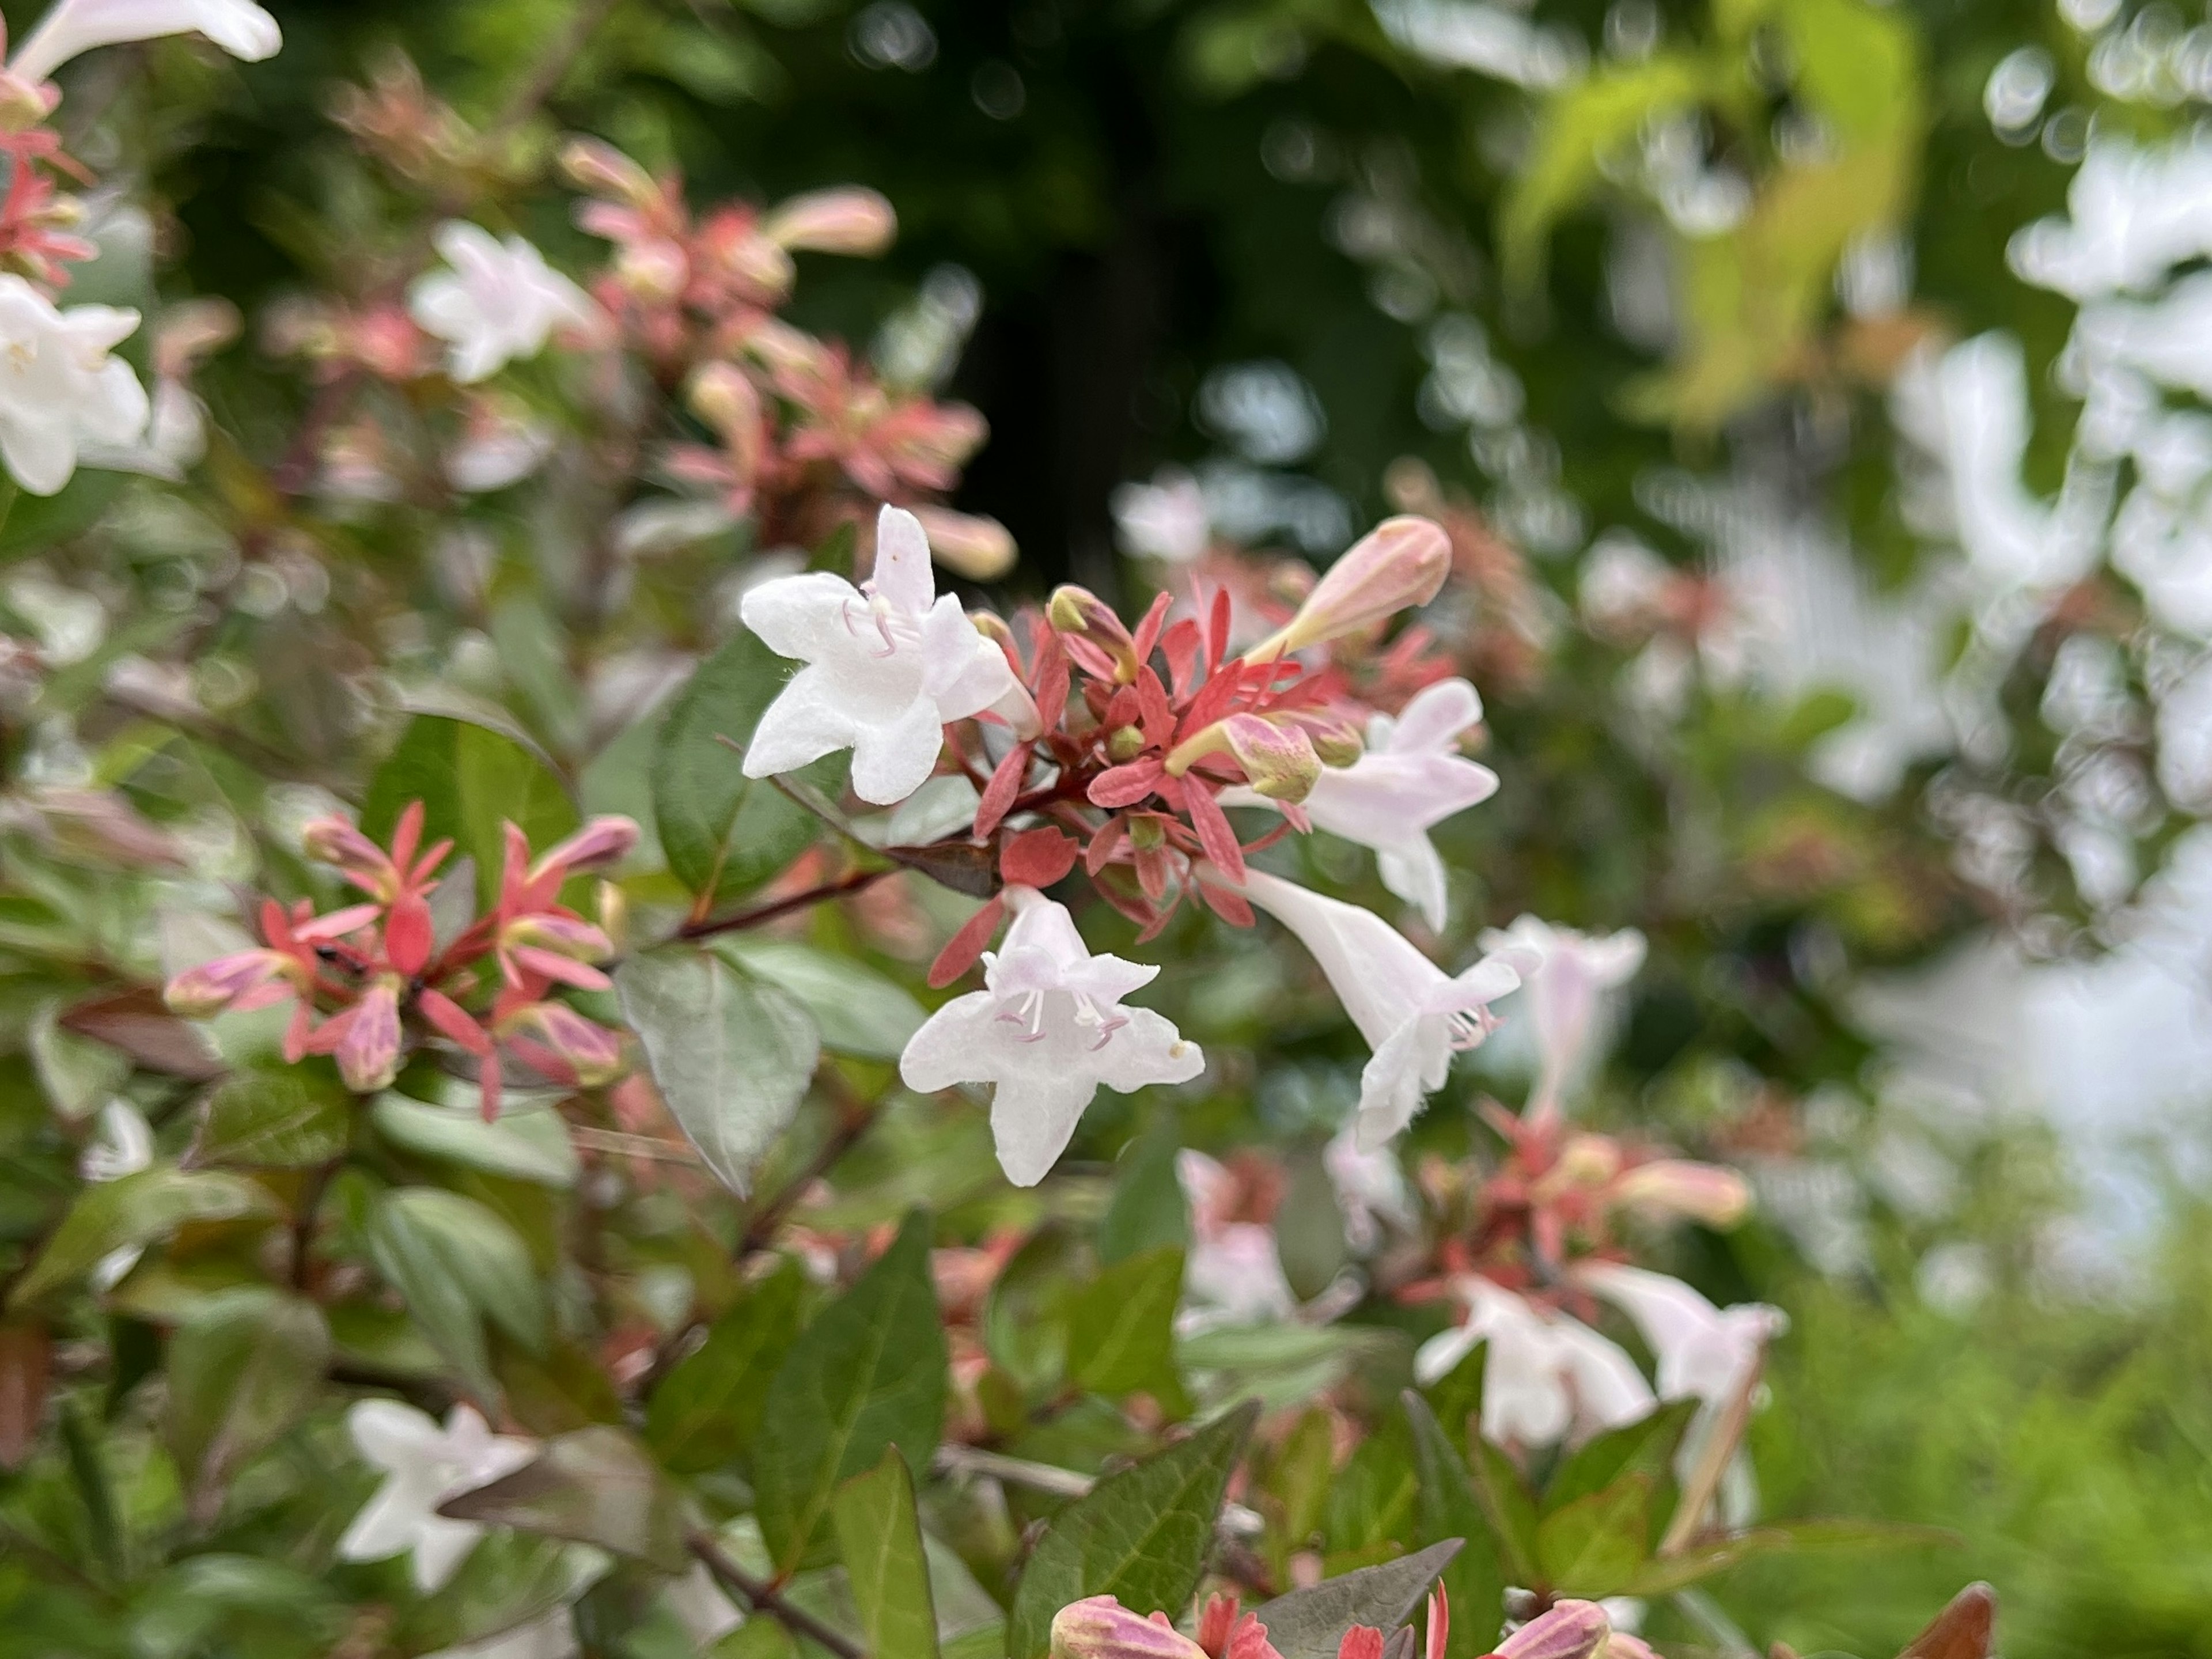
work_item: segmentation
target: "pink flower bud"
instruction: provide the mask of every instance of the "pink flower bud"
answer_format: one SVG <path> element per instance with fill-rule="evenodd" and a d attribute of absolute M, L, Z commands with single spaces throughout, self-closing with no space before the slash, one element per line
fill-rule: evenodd
<path fill-rule="evenodd" d="M 763 410 L 759 395 L 750 377 L 732 363 L 709 362 L 695 374 L 689 388 L 688 399 L 693 410 L 726 438 L 757 427 Z"/>
<path fill-rule="evenodd" d="M 1223 721 L 1223 732 L 1229 748 L 1245 771 L 1251 787 L 1262 797 L 1297 803 L 1311 792 L 1322 768 L 1308 733 L 1296 726 L 1278 726 L 1258 715 L 1240 713 Z"/>
<path fill-rule="evenodd" d="M 617 815 L 603 815 L 592 819 L 576 832 L 544 854 L 531 868 L 530 879 L 534 883 L 556 869 L 565 876 L 612 866 L 626 857 L 637 843 L 640 830 L 634 820 Z"/>
<path fill-rule="evenodd" d="M 1439 592 L 1450 568 L 1450 543 L 1443 528 L 1425 519 L 1402 515 L 1386 520 L 1340 557 L 1322 577 L 1288 626 L 1247 656 L 1256 661 L 1295 652 L 1381 623 L 1401 610 L 1425 604 Z"/>
<path fill-rule="evenodd" d="M 273 950 L 255 949 L 221 957 L 179 973 L 167 986 L 163 997 L 172 1012 L 186 1018 L 205 1018 L 228 1008 L 261 1006 L 285 994 L 287 988 L 281 982 L 292 965 L 289 957 Z"/>
<path fill-rule="evenodd" d="M 553 1054 L 573 1068 L 580 1085 L 592 1087 L 611 1081 L 623 1071 L 621 1044 L 617 1035 L 559 1003 L 540 1002 L 517 1010 L 502 1021 L 502 1029 L 510 1033 L 523 1030 L 532 1031 Z"/>
<path fill-rule="evenodd" d="M 1680 1159 L 1660 1159 L 1629 1169 L 1613 1185 L 1611 1194 L 1615 1204 L 1659 1214 L 1685 1217 L 1714 1228 L 1729 1228 L 1741 1221 L 1749 1208 L 1751 1196 L 1747 1185 L 1739 1173 L 1723 1167 Z"/>
<path fill-rule="evenodd" d="M 1592 1659 L 1604 1651 L 1611 1630 L 1604 1608 L 1594 1602 L 1569 1600 L 1558 1603 L 1507 1637 L 1495 1650 L 1498 1659 Z"/>
<path fill-rule="evenodd" d="M 588 191 L 623 200 L 642 208 L 656 203 L 659 194 L 653 179 L 640 165 L 607 143 L 588 138 L 575 138 L 563 147 L 559 158 L 562 172 L 575 185 Z"/>
<path fill-rule="evenodd" d="M 349 821 L 335 816 L 315 819 L 303 827 L 303 849 L 307 858 L 335 866 L 361 889 L 388 901 L 397 890 L 398 873 L 389 855 Z"/>
<path fill-rule="evenodd" d="M 616 277 L 623 288 L 645 301 L 671 301 L 681 295 L 689 279 L 689 263 L 682 247 L 670 239 L 653 238 L 623 245 L 615 261 Z"/>
<path fill-rule="evenodd" d="M 1017 547 L 1010 531 L 995 519 L 926 505 L 910 508 L 921 522 L 936 561 L 962 577 L 975 582 L 994 581 L 1005 575 L 1016 562 Z"/>
<path fill-rule="evenodd" d="M 1050 1630 L 1050 1659 L 1206 1659 L 1204 1649 L 1174 1629 L 1163 1613 L 1145 1616 L 1123 1608 L 1112 1595 L 1096 1595 L 1069 1604 L 1056 1613 Z"/>
<path fill-rule="evenodd" d="M 325 1031 L 338 1029 L 331 1050 L 346 1085 L 356 1093 L 375 1093 L 389 1086 L 397 1074 L 401 1041 L 397 981 L 386 977 L 371 985 L 354 1007 L 325 1024 Z"/>
<path fill-rule="evenodd" d="M 872 258 L 884 252 L 896 234 L 896 217 L 890 203 L 879 193 L 865 188 L 848 187 L 810 192 L 793 198 L 771 211 L 760 227 L 763 236 L 786 249 L 800 249 Z"/>

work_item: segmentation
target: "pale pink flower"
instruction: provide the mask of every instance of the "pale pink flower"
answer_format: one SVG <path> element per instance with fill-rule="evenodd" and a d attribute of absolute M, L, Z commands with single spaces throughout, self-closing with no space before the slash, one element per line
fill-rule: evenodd
<path fill-rule="evenodd" d="M 1651 1388 L 1625 1350 L 1571 1316 L 1540 1306 L 1478 1275 L 1467 1275 L 1453 1285 L 1468 1307 L 1465 1322 L 1423 1343 L 1416 1357 L 1416 1376 L 1426 1383 L 1448 1374 L 1478 1343 L 1488 1343 L 1480 1428 L 1487 1439 L 1532 1446 L 1579 1443 L 1599 1432 L 1638 1420 L 1656 1403 Z"/>
<path fill-rule="evenodd" d="M 587 329 L 599 319 L 595 307 L 574 282 L 548 266 L 538 250 L 517 235 L 501 240 L 474 224 L 456 221 L 440 227 L 435 244 L 447 267 L 419 278 L 410 293 L 410 310 L 420 327 L 447 342 L 449 370 L 455 380 L 466 385 L 484 380 L 508 362 L 536 356 L 557 327 Z"/>
<path fill-rule="evenodd" d="M 1567 1084 L 1589 1060 L 1606 997 L 1634 976 L 1644 963 L 1647 948 L 1644 935 L 1632 928 L 1601 936 L 1548 923 L 1525 914 L 1505 930 L 1486 930 L 1480 942 L 1489 951 L 1514 950 L 1528 965 L 1523 970 L 1524 1000 L 1539 1057 L 1539 1074 L 1528 1111 L 1533 1121 L 1543 1121 L 1558 1114 Z"/>
<path fill-rule="evenodd" d="M 367 1561 L 408 1553 L 416 1588 L 427 1595 L 448 1583 L 485 1529 L 478 1522 L 448 1518 L 436 1512 L 445 1500 L 495 1480 L 531 1462 L 536 1449 L 528 1440 L 493 1435 L 482 1415 L 467 1404 L 453 1407 L 442 1428 L 426 1413 L 393 1400 L 373 1399 L 356 1402 L 347 1413 L 347 1425 L 360 1455 L 385 1474 L 383 1485 L 343 1534 L 336 1552 L 343 1561 Z"/>
<path fill-rule="evenodd" d="M 1759 1303 L 1718 1308 L 1688 1285 L 1664 1274 L 1620 1263 L 1595 1262 L 1580 1265 L 1571 1272 L 1574 1283 L 1618 1306 L 1634 1323 L 1657 1359 L 1658 1393 L 1665 1399 L 1696 1398 L 1716 1407 L 1737 1393 L 1760 1360 L 1768 1342 L 1787 1327 L 1787 1317 L 1778 1309 Z"/>

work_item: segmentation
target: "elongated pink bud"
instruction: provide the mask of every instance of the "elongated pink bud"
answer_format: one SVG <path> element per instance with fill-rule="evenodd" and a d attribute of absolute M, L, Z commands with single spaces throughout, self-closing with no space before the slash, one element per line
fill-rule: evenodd
<path fill-rule="evenodd" d="M 1228 746 L 1244 769 L 1252 788 L 1261 796 L 1294 803 L 1304 800 L 1321 775 L 1322 763 L 1306 732 L 1294 726 L 1279 726 L 1249 714 L 1232 715 L 1222 723 Z"/>
<path fill-rule="evenodd" d="M 559 1003 L 540 1001 L 516 1011 L 502 1022 L 502 1029 L 510 1031 L 525 1029 L 533 1031 L 555 1054 L 571 1066 L 583 1086 L 596 1086 L 612 1080 L 623 1069 L 620 1042 L 617 1035 Z"/>
<path fill-rule="evenodd" d="M 843 187 L 811 192 L 791 198 L 771 211 L 761 224 L 761 235 L 783 247 L 866 257 L 879 256 L 890 245 L 896 233 L 896 216 L 889 201 L 877 191 L 861 187 Z"/>
<path fill-rule="evenodd" d="M 1125 1608 L 1111 1595 L 1096 1595 L 1070 1604 L 1056 1613 L 1050 1630 L 1050 1659 L 1206 1659 L 1204 1649 L 1174 1629 L 1163 1613 L 1143 1616 Z"/>
<path fill-rule="evenodd" d="M 1407 608 L 1426 604 L 1441 588 L 1450 568 L 1450 542 L 1442 528 L 1426 519 L 1403 515 L 1386 520 L 1337 559 L 1320 580 L 1288 626 L 1247 655 L 1252 660 L 1265 660 L 1365 629 Z"/>
<path fill-rule="evenodd" d="M 346 1017 L 343 1034 L 335 1045 L 334 1056 L 346 1085 L 356 1093 L 374 1093 L 387 1088 L 397 1075 L 401 1041 L 397 984 L 386 978 L 372 985 Z"/>
<path fill-rule="evenodd" d="M 911 509 L 922 524 L 936 562 L 970 581 L 987 582 L 1003 577 L 1016 562 L 1018 549 L 1011 532 L 996 519 L 922 504 Z"/>
<path fill-rule="evenodd" d="M 388 902 L 397 890 L 398 873 L 389 854 L 345 818 L 331 816 L 311 821 L 302 830 L 303 849 L 309 859 L 335 866 L 357 886 Z"/>
<path fill-rule="evenodd" d="M 599 140 L 579 137 L 569 142 L 561 151 L 559 161 L 562 172 L 577 186 L 600 195 L 617 198 L 641 208 L 654 203 L 659 195 L 656 185 L 642 167 L 614 147 Z"/>
<path fill-rule="evenodd" d="M 1508 1636 L 1495 1650 L 1498 1659 L 1592 1659 L 1604 1650 L 1610 1634 L 1610 1624 L 1603 1607 L 1591 1601 L 1565 1600 Z"/>
<path fill-rule="evenodd" d="M 1666 1214 L 1681 1216 L 1717 1229 L 1734 1226 L 1747 1214 L 1752 1197 L 1742 1176 L 1724 1167 L 1681 1159 L 1660 1159 L 1629 1169 L 1613 1184 L 1611 1195 L 1618 1205 Z"/>
<path fill-rule="evenodd" d="M 533 882 L 557 869 L 566 875 L 605 867 L 621 861 L 635 848 L 639 838 L 639 828 L 632 819 L 617 815 L 605 815 L 590 819 L 581 829 L 544 854 L 531 868 L 530 878 Z"/>
<path fill-rule="evenodd" d="M 221 957 L 182 972 L 170 981 L 164 992 L 166 1004 L 174 1012 L 187 1018 L 212 1016 L 281 982 L 292 966 L 289 957 L 272 950 L 255 949 Z"/>

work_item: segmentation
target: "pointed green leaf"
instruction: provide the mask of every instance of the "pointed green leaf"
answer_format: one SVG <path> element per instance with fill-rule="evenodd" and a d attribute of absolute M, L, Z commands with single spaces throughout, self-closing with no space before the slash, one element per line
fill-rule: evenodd
<path fill-rule="evenodd" d="M 1597 1600 L 1620 1592 L 1635 1577 L 1649 1551 L 1650 1510 L 1655 1483 L 1652 1476 L 1640 1470 L 1626 1473 L 1607 1488 L 1574 1500 L 1546 1516 L 1537 1529 L 1539 1560 L 1547 1583 L 1570 1595 Z"/>
<path fill-rule="evenodd" d="M 180 1323 L 169 1346 L 166 1440 L 185 1485 L 188 1510 L 203 1526 L 214 1521 L 229 1479 L 252 1458 L 276 1442 L 306 1413 L 321 1390 L 331 1354 L 331 1334 L 320 1310 L 311 1302 L 258 1285 L 220 1292 L 203 1302 Z"/>
<path fill-rule="evenodd" d="M 747 976 L 781 989 L 799 1003 L 814 1021 L 825 1047 L 836 1052 L 874 1060 L 896 1060 L 927 1013 L 907 991 L 848 956 L 834 955 L 794 940 L 768 939 L 738 933 L 716 938 L 713 949 Z"/>
<path fill-rule="evenodd" d="M 917 1514 L 911 1472 L 894 1449 L 871 1470 L 843 1483 L 833 1499 L 832 1519 L 841 1555 L 860 1617 L 862 1644 L 872 1659 L 936 1659 L 939 1652 L 935 1613 L 928 1567 Z"/>
<path fill-rule="evenodd" d="M 653 1390 L 646 1419 L 645 1436 L 665 1467 L 678 1474 L 697 1474 L 725 1463 L 747 1451 L 761 1419 L 768 1386 L 797 1334 L 804 1274 L 794 1262 L 753 1285 L 711 1328 L 704 1343 L 671 1370 Z"/>
<path fill-rule="evenodd" d="M 1114 1194 L 1098 1230 L 1095 1245 L 1101 1261 L 1111 1266 L 1146 1251 L 1170 1244 L 1187 1248 L 1189 1242 L 1188 1203 L 1176 1173 L 1176 1158 L 1182 1145 L 1181 1131 L 1172 1111 L 1161 1111 L 1152 1126 L 1123 1153 L 1116 1176 Z"/>
<path fill-rule="evenodd" d="M 504 1219 L 477 1200 L 440 1188 L 420 1187 L 395 1189 L 379 1200 L 370 1226 L 371 1256 L 382 1276 L 400 1293 L 416 1322 L 478 1400 L 489 1405 L 500 1399 L 483 1328 L 488 1320 L 533 1352 L 543 1350 L 546 1314 L 542 1288 L 526 1246 Z"/>
<path fill-rule="evenodd" d="M 1600 1434 L 1566 1458 L 1547 1484 L 1543 1504 L 1547 1514 L 1611 1485 L 1621 1474 L 1638 1470 L 1650 1476 L 1656 1486 L 1666 1478 L 1690 1422 L 1698 1410 L 1698 1401 L 1692 1399 L 1664 1403 L 1639 1421 Z"/>
<path fill-rule="evenodd" d="M 793 999 L 776 988 L 739 975 L 711 953 L 683 945 L 634 956 L 616 971 L 616 986 L 624 1018 L 639 1033 L 654 1081 L 672 1115 L 718 1177 L 739 1196 L 746 1194 L 757 1165 L 797 1113 L 819 1058 L 819 1038 L 811 1019 Z"/>
<path fill-rule="evenodd" d="M 752 1458 L 762 1530 L 778 1564 L 788 1571 L 802 1559 L 841 1482 L 872 1467 L 893 1444 L 919 1460 L 933 1455 L 941 1431 L 947 1388 L 947 1352 L 930 1267 L 931 1222 L 919 1212 L 909 1218 L 893 1243 L 844 1296 L 824 1310 L 793 1344 L 769 1388 Z"/>
<path fill-rule="evenodd" d="M 761 714 L 788 680 L 791 665 L 749 630 L 743 629 L 699 665 L 663 720 L 652 769 L 652 793 L 658 830 L 669 869 L 690 890 L 717 901 L 732 898 L 755 889 L 791 864 L 818 833 L 814 817 L 766 780 L 749 780 L 743 772 L 743 747 L 750 743 Z"/>
<path fill-rule="evenodd" d="M 187 1224 L 273 1216 L 279 1207 L 265 1188 L 244 1176 L 219 1171 L 187 1171 L 164 1164 L 84 1188 L 32 1267 L 17 1284 L 9 1300 L 10 1308 L 25 1306 L 72 1284 L 112 1252 L 148 1245 Z"/>
<path fill-rule="evenodd" d="M 1281 1659 L 1336 1659 L 1343 1636 L 1354 1624 L 1392 1632 L 1410 1621 L 1433 1583 L 1466 1546 L 1462 1539 L 1449 1539 L 1397 1559 L 1353 1571 L 1278 1597 L 1254 1610 Z M 1452 1615 L 1456 1621 L 1462 1611 L 1455 1599 Z"/>
<path fill-rule="evenodd" d="M 1260 1408 L 1249 1401 L 1152 1458 L 1104 1480 L 1057 1514 L 1040 1539 L 1024 1571 L 1013 1601 L 1007 1636 L 1007 1659 L 1036 1659 L 1047 1651 L 1051 1620 L 1060 1608 L 1078 1599 L 1106 1593 L 1134 1612 L 1167 1611 L 1172 1618 L 1184 1613 L 1206 1562 L 1226 1485 Z"/>
<path fill-rule="evenodd" d="M 209 1098 L 191 1158 L 194 1164 L 290 1168 L 312 1167 L 327 1163 L 344 1153 L 351 1136 L 354 1101 L 326 1062 L 313 1066 L 246 1068 L 233 1073 L 218 1085 Z"/>
<path fill-rule="evenodd" d="M 1152 1250 L 1110 1268 L 1070 1297 L 1067 1312 L 1067 1375 L 1077 1386 L 1112 1397 L 1143 1389 L 1178 1389 L 1172 1360 L 1174 1321 L 1182 1285 L 1185 1256 L 1179 1247 Z"/>
<path fill-rule="evenodd" d="M 1448 1652 L 1458 1659 L 1489 1653 L 1503 1623 L 1503 1600 L 1510 1573 L 1504 1562 L 1510 1557 L 1501 1547 L 1463 1461 L 1424 1401 L 1409 1390 L 1401 1397 L 1412 1429 L 1419 1480 L 1420 1532 L 1425 1538 L 1463 1538 L 1468 1543 L 1443 1573 L 1453 1608 Z M 1514 1570 L 1512 1581 L 1526 1584 L 1534 1581 Z"/>

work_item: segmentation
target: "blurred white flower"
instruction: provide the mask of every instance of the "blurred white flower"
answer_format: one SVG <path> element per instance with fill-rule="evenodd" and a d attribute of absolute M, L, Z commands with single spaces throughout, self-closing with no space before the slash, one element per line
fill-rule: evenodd
<path fill-rule="evenodd" d="M 879 515 L 874 575 L 860 588 L 828 572 L 808 573 L 766 581 L 745 592 L 740 608 L 744 623 L 777 653 L 805 661 L 760 719 L 744 762 L 745 775 L 758 778 L 793 770 L 838 749 L 854 749 L 852 784 L 860 798 L 878 805 L 896 805 L 919 788 L 937 763 L 945 722 L 967 718 L 1021 690 L 1001 649 L 976 629 L 953 594 L 936 595 L 927 536 L 915 514 L 886 505 Z"/>
<path fill-rule="evenodd" d="M 1185 1268 L 1184 1288 L 1188 1306 L 1176 1321 L 1184 1334 L 1216 1328 L 1270 1322 L 1290 1318 L 1298 1301 L 1283 1271 L 1273 1228 L 1262 1222 L 1233 1218 L 1237 1180 L 1223 1164 L 1205 1153 L 1187 1147 L 1177 1154 L 1177 1176 L 1191 1211 L 1192 1242 Z"/>
<path fill-rule="evenodd" d="M 484 494 L 503 489 L 534 472 L 551 452 L 556 441 L 550 425 L 531 416 L 526 409 L 487 399 L 471 408 L 462 436 L 444 458 L 444 471 L 452 488 L 464 494 Z"/>
<path fill-rule="evenodd" d="M 1547 1115 L 1559 1110 L 1565 1088 L 1590 1058 L 1605 996 L 1633 977 L 1645 960 L 1646 940 L 1632 928 L 1602 936 L 1551 924 L 1525 914 L 1505 930 L 1486 930 L 1480 940 L 1486 951 L 1512 951 L 1525 964 L 1521 971 L 1525 1002 L 1539 1057 L 1539 1074 L 1529 1107 L 1533 1115 Z"/>
<path fill-rule="evenodd" d="M 150 404 L 131 365 L 109 352 L 137 328 L 139 315 L 136 311 L 90 304 L 61 310 L 20 276 L 0 274 L 0 456 L 20 486 L 37 495 L 52 495 L 65 485 L 77 467 L 81 447 L 137 445 L 148 424 Z"/>
<path fill-rule="evenodd" d="M 1628 1355 L 1614 1343 L 1565 1314 L 1547 1310 L 1485 1279 L 1469 1274 L 1453 1285 L 1468 1306 L 1467 1322 L 1425 1342 L 1416 1355 L 1415 1377 L 1426 1385 L 1449 1373 L 1479 1343 L 1487 1343 L 1480 1432 L 1492 1442 L 1535 1446 L 1575 1442 L 1644 1418 L 1656 1403 L 1651 1389 Z"/>
<path fill-rule="evenodd" d="M 1696 1398 L 1711 1407 L 1720 1407 L 1739 1390 L 1759 1363 L 1768 1342 L 1787 1328 L 1787 1318 L 1779 1310 L 1762 1304 L 1744 1304 L 1720 1309 L 1688 1285 L 1664 1274 L 1620 1263 L 1596 1262 L 1573 1269 L 1574 1282 L 1620 1308 L 1637 1327 L 1656 1358 L 1658 1393 L 1666 1400 Z"/>
<path fill-rule="evenodd" d="M 340 1559 L 349 1561 L 380 1559 L 404 1552 L 410 1553 L 415 1586 L 427 1595 L 448 1582 L 485 1529 L 480 1523 L 441 1516 L 435 1511 L 444 1500 L 491 1482 L 530 1462 L 537 1449 L 528 1440 L 493 1435 L 483 1416 L 467 1404 L 453 1407 L 442 1429 L 428 1414 L 398 1401 L 374 1398 L 358 1402 L 348 1411 L 347 1425 L 361 1456 L 386 1474 L 385 1482 L 352 1522 L 337 1546 Z"/>
<path fill-rule="evenodd" d="M 79 1173 L 86 1182 L 111 1182 L 147 1169 L 153 1162 L 155 1144 L 150 1125 L 136 1106 L 118 1098 L 100 1109 L 95 1133 L 79 1156 Z M 96 1291 L 106 1292 L 126 1277 L 143 1255 L 143 1246 L 127 1246 L 108 1253 L 96 1263 L 89 1278 Z"/>
<path fill-rule="evenodd" d="M 423 330 L 448 342 L 449 372 L 464 385 L 483 380 L 509 362 L 538 356 L 556 326 L 590 327 L 598 315 L 589 298 L 571 279 L 549 267 L 538 250 L 518 235 L 500 240 L 474 224 L 456 221 L 440 227 L 435 245 L 448 267 L 418 277 L 410 294 L 410 312 Z"/>
<path fill-rule="evenodd" d="M 42 82 L 69 59 L 94 48 L 186 33 L 198 33 L 234 57 L 252 63 L 270 58 L 282 48 L 282 33 L 274 17 L 251 0 L 56 0 L 7 67 L 11 74 L 29 83 Z"/>
<path fill-rule="evenodd" d="M 1204 555 L 1211 541 L 1212 525 L 1205 496 L 1192 475 L 1180 468 L 1164 467 L 1158 471 L 1150 483 L 1127 483 L 1115 489 L 1110 505 L 1124 550 L 1134 556 L 1153 558 L 1174 565 L 1188 564 Z"/>
<path fill-rule="evenodd" d="M 1394 1152 L 1387 1147 L 1362 1151 L 1353 1128 L 1348 1125 L 1326 1145 L 1322 1158 L 1344 1220 L 1346 1243 L 1356 1254 L 1367 1255 L 1380 1243 L 1383 1225 L 1410 1231 L 1419 1222 L 1408 1182 Z"/>
<path fill-rule="evenodd" d="M 2212 139 L 2195 133 L 2157 149 L 2139 149 L 2124 136 L 2100 134 L 2092 143 L 2068 190 L 2069 216 L 2040 219 L 2015 234 L 2008 251 L 2013 270 L 2026 281 L 2081 301 L 2119 292 L 2142 290 L 2160 281 L 2175 265 L 2212 252 Z"/>
<path fill-rule="evenodd" d="M 966 1083 L 994 1084 L 992 1124 L 1000 1160 L 1010 1182 L 1034 1186 L 1052 1168 L 1101 1085 L 1127 1093 L 1147 1085 L 1187 1082 L 1203 1070 L 1203 1053 L 1154 1010 L 1123 1006 L 1121 999 L 1154 979 L 1158 968 L 1088 952 L 1066 908 L 1026 887 L 1010 886 L 1004 896 L 1016 914 L 1000 951 L 985 953 L 986 988 L 955 999 L 938 1010 L 910 1038 L 901 1058 L 901 1076 L 909 1088 L 926 1093 Z"/>
<path fill-rule="evenodd" d="M 1480 1046 L 1498 1022 L 1487 1006 L 1518 988 L 1521 978 L 1511 958 L 1492 954 L 1455 977 L 1447 975 L 1384 921 L 1362 908 L 1322 896 L 1278 877 L 1255 871 L 1249 872 L 1243 893 L 1297 935 L 1317 962 L 1373 1053 L 1363 1073 L 1355 1139 L 1362 1149 L 1380 1148 L 1407 1127 L 1447 1075 L 1452 1052 Z"/>

